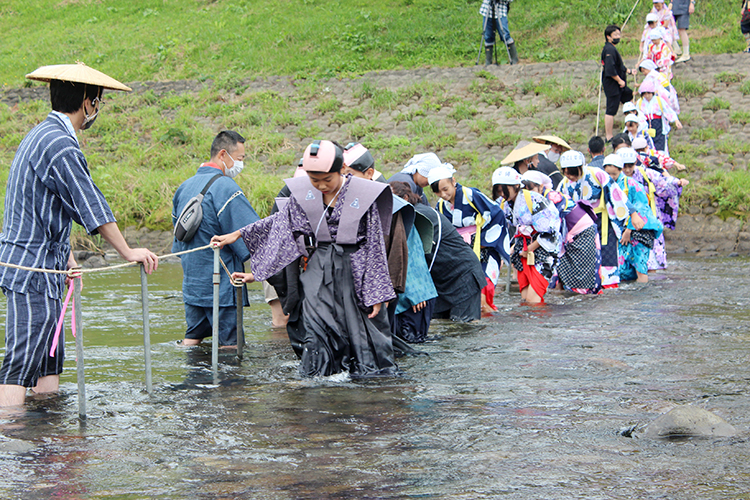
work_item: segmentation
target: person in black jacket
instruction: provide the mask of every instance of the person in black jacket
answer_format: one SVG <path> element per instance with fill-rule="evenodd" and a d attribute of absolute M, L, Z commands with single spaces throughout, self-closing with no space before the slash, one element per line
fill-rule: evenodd
<path fill-rule="evenodd" d="M 606 100 L 605 123 L 605 134 L 608 142 L 613 136 L 614 117 L 618 112 L 620 104 L 632 101 L 634 92 L 626 84 L 627 75 L 635 72 L 626 68 L 623 59 L 615 47 L 619 42 L 621 38 L 620 28 L 615 25 L 608 25 L 604 31 L 606 41 L 601 54 L 602 74 L 601 80 Z"/>

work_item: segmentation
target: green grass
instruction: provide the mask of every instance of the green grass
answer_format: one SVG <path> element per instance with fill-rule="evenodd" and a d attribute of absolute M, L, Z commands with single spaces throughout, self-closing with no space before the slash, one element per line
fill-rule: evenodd
<path fill-rule="evenodd" d="M 582 118 L 589 115 L 597 115 L 597 105 L 595 102 L 584 100 L 582 100 L 575 103 L 571 106 L 569 110 L 571 114 L 576 115 Z"/>
<path fill-rule="evenodd" d="M 717 139 L 727 132 L 726 131 L 715 127 L 708 126 L 692 131 L 690 135 L 691 140 L 700 141 L 706 141 L 710 140 Z"/>
<path fill-rule="evenodd" d="M 725 72 L 718 73 L 715 77 L 716 81 L 722 83 L 737 83 L 742 81 L 746 75 L 734 72 L 724 71 Z"/>
<path fill-rule="evenodd" d="M 684 98 L 699 97 L 705 95 L 709 89 L 705 83 L 701 81 L 681 79 L 674 79 L 673 84 L 679 97 Z"/>
<path fill-rule="evenodd" d="M 729 118 L 731 123 L 737 123 L 743 125 L 747 125 L 750 121 L 750 112 L 744 111 L 736 111 L 731 113 Z"/>
<path fill-rule="evenodd" d="M 0 26 L 5 37 L 0 55 L 0 85 L 22 86 L 24 74 L 42 65 L 81 60 L 125 82 L 149 80 L 210 79 L 221 83 L 223 89 L 241 93 L 249 78 L 272 75 L 288 75 L 301 79 L 357 74 L 382 69 L 475 65 L 482 21 L 478 13 L 480 0 L 397 0 L 390 2 L 371 0 L 288 0 L 282 3 L 272 0 L 143 0 L 115 1 L 5 0 L 0 6 Z M 601 50 L 604 25 L 624 22 L 633 3 L 618 0 L 555 2 L 515 2 L 511 14 L 511 27 L 522 61 L 596 60 Z M 694 54 L 738 52 L 744 47 L 742 38 L 736 34 L 736 2 L 729 0 L 715 0 L 691 15 L 691 48 Z M 642 2 L 636 9 L 619 47 L 626 58 L 636 56 L 641 21 L 651 6 Z"/>
<path fill-rule="evenodd" d="M 452 111 L 448 115 L 448 117 L 451 118 L 457 122 L 470 119 L 474 117 L 479 112 L 472 104 L 465 102 L 458 102 L 454 107 Z"/>
<path fill-rule="evenodd" d="M 740 87 L 740 91 L 744 94 L 742 95 L 750 95 L 750 80 L 746 80 Z"/>
<path fill-rule="evenodd" d="M 719 110 L 730 109 L 731 105 L 728 101 L 722 98 L 718 97 L 712 97 L 703 107 L 704 110 L 719 111 Z"/>
<path fill-rule="evenodd" d="M 692 182 L 686 189 L 683 196 L 686 202 L 693 204 L 707 201 L 718 204 L 717 215 L 723 218 L 734 216 L 742 218 L 750 211 L 750 178 L 744 170 L 725 171 L 721 170 L 714 170 L 702 178 L 700 184 Z"/>

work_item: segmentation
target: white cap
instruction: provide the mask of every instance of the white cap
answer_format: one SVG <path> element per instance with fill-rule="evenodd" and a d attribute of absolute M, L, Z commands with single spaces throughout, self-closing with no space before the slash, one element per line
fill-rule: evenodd
<path fill-rule="evenodd" d="M 406 173 L 412 174 L 416 172 L 420 173 L 422 176 L 427 177 L 431 169 L 443 165 L 438 156 L 434 153 L 424 153 L 422 154 L 418 154 L 414 156 L 407 162 L 402 171 Z"/>
<path fill-rule="evenodd" d="M 545 187 L 551 190 L 553 185 L 551 178 L 542 172 L 535 170 L 528 170 L 522 175 L 521 180 L 524 181 L 528 181 Z"/>
<path fill-rule="evenodd" d="M 618 154 L 611 154 L 606 156 L 603 163 L 603 166 L 611 165 L 616 167 L 619 169 L 623 169 L 623 161 L 622 157 Z"/>
<path fill-rule="evenodd" d="M 628 103 L 623 104 L 623 113 L 627 113 L 632 111 L 636 111 L 637 109 L 636 105 L 631 101 L 627 102 Z"/>
<path fill-rule="evenodd" d="M 499 184 L 506 185 L 518 186 L 521 182 L 521 176 L 516 170 L 511 167 L 504 166 L 506 167 L 501 167 L 495 170 L 492 175 L 492 186 Z"/>
<path fill-rule="evenodd" d="M 652 12 L 651 12 L 647 14 L 646 18 L 646 22 L 657 22 L 658 20 L 659 19 L 657 14 Z"/>
<path fill-rule="evenodd" d="M 637 152 L 633 148 L 628 147 L 624 148 L 620 148 L 616 153 L 622 158 L 623 164 L 632 164 L 636 163 L 637 159 Z"/>
<path fill-rule="evenodd" d="M 656 70 L 657 68 L 656 64 L 650 59 L 645 59 L 640 62 L 639 67 L 642 68 L 646 69 L 650 71 Z"/>
<path fill-rule="evenodd" d="M 643 149 L 647 147 L 648 145 L 646 139 L 643 137 L 636 137 L 632 142 L 632 148 L 636 150 Z"/>
<path fill-rule="evenodd" d="M 635 123 L 639 123 L 638 117 L 634 115 L 629 115 L 625 118 L 624 122 L 626 123 L 631 122 Z"/>
<path fill-rule="evenodd" d="M 429 185 L 433 183 L 443 179 L 450 179 L 455 171 L 450 164 L 445 164 L 445 165 L 432 168 L 428 173 L 427 177 Z"/>
<path fill-rule="evenodd" d="M 660 27 L 650 30 L 649 34 L 649 38 L 652 40 L 664 38 L 664 30 Z"/>
<path fill-rule="evenodd" d="M 563 153 L 560 157 L 560 167 L 565 168 L 582 167 L 585 163 L 585 158 L 581 152 L 573 150 L 571 150 Z"/>

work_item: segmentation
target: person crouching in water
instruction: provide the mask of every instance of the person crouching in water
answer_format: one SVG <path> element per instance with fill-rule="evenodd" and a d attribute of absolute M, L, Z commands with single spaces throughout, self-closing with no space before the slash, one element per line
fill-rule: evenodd
<path fill-rule="evenodd" d="M 578 294 L 601 294 L 601 251 L 598 230 L 595 222 L 597 218 L 592 209 L 585 203 L 576 203 L 564 194 L 550 188 L 552 181 L 543 173 L 529 170 L 521 178 L 526 189 L 541 194 L 557 208 L 561 221 L 561 236 L 563 242 L 554 274 L 550 282 L 550 288 L 561 287 Z"/>
<path fill-rule="evenodd" d="M 653 247 L 655 238 L 660 237 L 664 227 L 652 211 L 647 194 L 638 182 L 622 173 L 624 164 L 622 157 L 618 154 L 611 154 L 604 159 L 604 169 L 625 194 L 631 211 L 630 217 L 619 241 L 619 266 L 620 280 L 625 281 L 636 280 L 641 283 L 648 283 L 648 261 L 650 252 Z"/>
<path fill-rule="evenodd" d="M 505 215 L 500 207 L 489 199 L 478 189 L 461 186 L 453 177 L 454 169 L 447 163 L 446 166 L 438 167 L 430 171 L 428 178 L 431 188 L 440 198 L 435 207 L 437 211 L 447 216 L 472 247 L 481 262 L 486 275 L 486 285 L 483 290 L 482 309 L 485 314 L 498 310 L 494 305 L 494 294 L 502 259 L 509 263 L 510 244 Z"/>
<path fill-rule="evenodd" d="M 391 239 L 406 238 L 407 249 L 405 263 L 403 257 L 393 267 L 389 257 L 389 269 L 396 267 L 404 269 L 405 278 L 402 289 L 398 294 L 398 299 L 388 304 L 388 317 L 392 334 L 410 343 L 422 343 L 426 340 L 436 300 L 438 294 L 429 271 L 425 254 L 431 252 L 433 228 L 429 219 L 416 212 L 411 203 L 395 193 L 395 184 L 405 185 L 412 197 L 412 202 L 420 203 L 420 197 L 412 192 L 406 183 L 395 182 L 390 186 L 394 190 L 393 199 L 393 214 L 391 228 L 400 223 L 405 234 L 398 236 L 391 232 Z M 374 159 L 366 147 L 358 143 L 348 144 L 344 152 L 344 166 L 342 171 L 346 175 L 374 181 Z M 428 242 L 429 248 L 425 249 L 423 242 Z M 391 248 L 397 245 L 391 240 Z"/>
<path fill-rule="evenodd" d="M 584 166 L 584 155 L 577 151 L 568 151 L 561 156 L 560 163 L 565 179 L 558 188 L 561 192 L 577 202 L 583 202 L 590 206 L 598 217 L 597 224 L 601 245 L 601 264 L 600 271 L 603 288 L 617 288 L 619 283 L 618 242 L 630 212 L 625 195 L 619 187 L 603 169 Z"/>
<path fill-rule="evenodd" d="M 530 304 L 543 303 L 561 246 L 560 221 L 559 214 L 554 205 L 539 193 L 523 189 L 521 177 L 512 167 L 501 167 L 492 174 L 493 196 L 502 197 L 512 207 L 513 221 L 516 231 L 511 258 L 511 263 L 517 271 L 519 286 L 523 300 Z"/>
<path fill-rule="evenodd" d="M 386 259 L 384 235 L 389 233 L 392 199 L 388 185 L 342 175 L 343 151 L 330 141 L 315 141 L 306 148 L 302 165 L 309 175 L 285 180 L 291 192 L 289 199 L 277 213 L 229 234 L 213 237 L 211 242 L 221 247 L 242 238 L 251 255 L 251 267 L 257 280 L 265 280 L 291 264 L 299 266 L 301 256 L 308 256 L 306 267 L 300 271 L 302 333 L 301 370 L 302 376 L 326 376 L 347 371 L 352 377 L 392 376 L 398 374 L 393 351 L 391 331 L 377 327 L 373 320 L 385 303 L 396 298 L 389 274 Z"/>

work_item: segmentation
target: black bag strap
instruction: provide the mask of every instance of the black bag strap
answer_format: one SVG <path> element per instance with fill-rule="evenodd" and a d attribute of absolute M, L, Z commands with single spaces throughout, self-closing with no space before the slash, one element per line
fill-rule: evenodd
<path fill-rule="evenodd" d="M 224 175 L 224 174 L 219 173 L 212 177 L 201 192 L 200 195 L 203 197 L 206 193 L 210 187 L 216 180 Z"/>

